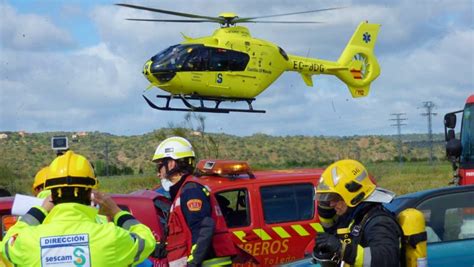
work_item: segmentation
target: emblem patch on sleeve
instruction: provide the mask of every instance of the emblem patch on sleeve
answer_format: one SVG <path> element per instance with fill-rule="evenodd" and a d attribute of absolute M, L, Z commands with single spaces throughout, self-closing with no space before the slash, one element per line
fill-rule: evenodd
<path fill-rule="evenodd" d="M 198 199 L 192 199 L 188 201 L 187 202 L 187 206 L 190 212 L 191 211 L 200 211 L 202 207 L 202 200 Z"/>

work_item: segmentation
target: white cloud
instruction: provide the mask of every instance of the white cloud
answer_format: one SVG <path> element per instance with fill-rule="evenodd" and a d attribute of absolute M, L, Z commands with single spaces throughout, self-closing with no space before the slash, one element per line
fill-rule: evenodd
<path fill-rule="evenodd" d="M 75 43 L 70 33 L 53 24 L 49 18 L 40 16 L 33 14 L 19 14 L 10 6 L 4 3 L 0 3 L 0 11 L 2 16 L 0 26 L 0 31 L 1 47 L 19 50 L 29 50 L 38 51 L 70 48 L 74 46 Z"/>

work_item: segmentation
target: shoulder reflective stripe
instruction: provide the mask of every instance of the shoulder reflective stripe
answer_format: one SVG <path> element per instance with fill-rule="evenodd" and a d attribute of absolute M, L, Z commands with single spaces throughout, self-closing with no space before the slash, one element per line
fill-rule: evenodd
<path fill-rule="evenodd" d="M 232 263 L 231 258 L 229 257 L 218 257 L 220 258 L 215 258 L 208 260 L 203 261 L 201 266 L 203 267 L 218 266 L 222 266 L 231 265 Z"/>
<path fill-rule="evenodd" d="M 9 254 L 9 246 L 10 240 L 9 240 L 5 242 L 4 253 L 7 257 L 7 259 L 11 262 L 12 262 L 11 258 Z"/>
<path fill-rule="evenodd" d="M 123 223 L 122 228 L 127 229 L 125 230 L 129 230 L 133 225 L 141 224 L 140 223 L 138 220 L 134 219 L 129 219 L 127 220 Z"/>
<path fill-rule="evenodd" d="M 178 197 L 175 201 L 174 206 L 176 207 L 180 206 L 180 197 Z"/>
<path fill-rule="evenodd" d="M 30 214 L 28 214 L 28 213 L 20 217 L 20 221 L 22 221 L 26 223 L 31 226 L 35 226 L 40 224 L 40 223 L 35 217 Z"/>
<path fill-rule="evenodd" d="M 291 225 L 292 229 L 296 231 L 300 236 L 307 236 L 310 234 L 300 225 Z"/>
<path fill-rule="evenodd" d="M 370 262 L 371 258 L 370 254 L 370 250 L 368 251 L 368 255 L 365 254 L 365 247 L 364 249 L 361 245 L 357 245 L 357 252 L 355 259 L 354 266 L 360 267 L 364 266 L 368 266 L 370 267 Z M 366 261 L 368 260 L 368 265 L 366 265 Z"/>
<path fill-rule="evenodd" d="M 140 258 L 141 253 L 144 251 L 145 243 L 145 242 L 141 237 L 134 233 L 130 233 L 130 234 L 134 240 L 138 242 L 138 246 L 137 251 L 134 258 L 134 262 L 138 262 L 138 261 Z"/>
<path fill-rule="evenodd" d="M 371 265 L 371 251 L 370 247 L 365 247 L 367 248 L 363 248 L 364 254 L 364 258 L 362 266 L 365 267 L 370 267 Z"/>
<path fill-rule="evenodd" d="M 233 234 L 242 242 L 247 242 L 244 238 L 246 235 L 247 234 L 243 231 L 233 231 Z"/>
<path fill-rule="evenodd" d="M 310 223 L 310 226 L 319 233 L 324 232 L 324 230 L 321 224 L 317 223 Z"/>
<path fill-rule="evenodd" d="M 257 228 L 259 229 L 253 229 L 253 232 L 257 235 L 264 241 L 268 240 L 272 240 L 271 236 L 269 236 L 263 229 Z"/>
<path fill-rule="evenodd" d="M 283 227 L 278 226 L 276 227 L 272 227 L 273 230 L 282 238 L 287 238 L 291 237 L 289 233 L 286 231 L 285 231 Z"/>

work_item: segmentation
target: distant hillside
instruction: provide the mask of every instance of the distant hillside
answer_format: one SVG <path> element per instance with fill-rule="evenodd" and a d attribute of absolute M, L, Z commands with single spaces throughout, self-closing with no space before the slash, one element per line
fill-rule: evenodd
<path fill-rule="evenodd" d="M 157 130 L 153 132 L 137 136 L 119 136 L 97 132 L 89 132 L 73 141 L 72 132 L 59 132 L 29 133 L 22 135 L 16 132 L 2 132 L 9 137 L 0 140 L 0 167 L 6 167 L 18 177 L 33 177 L 37 170 L 50 163 L 55 156 L 50 146 L 50 137 L 57 135 L 64 135 L 68 136 L 71 149 L 88 157 L 94 164 L 99 175 L 105 175 L 106 157 L 106 145 L 108 150 L 109 174 L 136 174 L 140 173 L 153 174 L 154 166 L 150 161 L 156 147 L 160 141 L 169 136 L 178 135 L 189 138 L 197 150 L 198 158 L 214 158 L 244 160 L 248 161 L 253 168 L 277 168 L 323 166 L 335 160 L 343 158 L 354 158 L 366 162 L 391 161 L 398 158 L 397 145 L 397 139 L 392 136 L 364 136 L 342 137 L 302 136 L 290 136 L 278 137 L 262 134 L 255 134 L 251 136 L 243 137 L 221 134 L 209 134 L 182 128 L 170 128 Z M 422 139 L 417 140 L 411 139 L 403 143 L 403 155 L 405 160 L 410 161 L 426 160 L 429 156 L 429 148 L 425 145 L 419 145 Z M 436 137 L 435 150 L 435 157 L 439 160 L 444 160 L 444 144 Z"/>

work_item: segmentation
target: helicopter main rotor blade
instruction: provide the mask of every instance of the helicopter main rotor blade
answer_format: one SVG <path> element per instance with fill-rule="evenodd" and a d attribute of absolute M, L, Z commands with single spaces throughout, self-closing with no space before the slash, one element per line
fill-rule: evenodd
<path fill-rule="evenodd" d="M 240 22 L 241 23 L 273 23 L 290 24 L 322 24 L 326 22 L 310 21 L 256 21 L 250 20 L 252 21 L 248 21 Z"/>
<path fill-rule="evenodd" d="M 172 11 L 160 9 L 151 8 L 147 7 L 129 4 L 118 3 L 114 5 L 125 7 L 142 10 L 160 13 L 184 17 L 202 19 L 207 19 L 212 21 L 221 23 L 223 20 L 219 18 L 215 17 L 202 16 L 200 15 L 185 13 Z"/>
<path fill-rule="evenodd" d="M 240 18 L 236 19 L 234 22 L 236 23 L 247 22 L 251 20 L 257 19 L 264 18 L 276 17 L 293 15 L 300 14 L 312 13 L 328 11 L 333 10 L 343 9 L 347 7 L 334 7 L 332 8 L 328 8 L 320 9 L 305 11 L 288 13 L 272 15 L 260 16 L 256 17 Z"/>
<path fill-rule="evenodd" d="M 125 20 L 136 21 L 154 22 L 170 22 L 187 23 L 194 23 L 211 22 L 216 22 L 213 20 L 175 20 L 157 19 L 140 19 L 128 18 Z"/>

